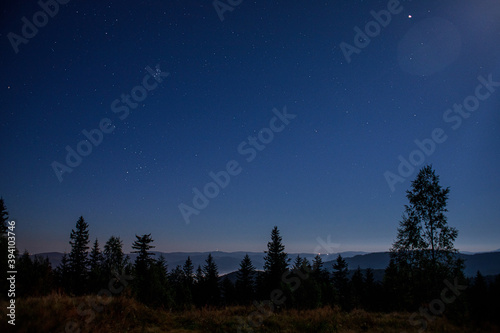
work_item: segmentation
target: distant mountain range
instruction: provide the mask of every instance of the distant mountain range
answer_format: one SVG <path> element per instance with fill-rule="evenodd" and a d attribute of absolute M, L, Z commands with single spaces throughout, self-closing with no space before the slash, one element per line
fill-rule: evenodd
<path fill-rule="evenodd" d="M 209 253 L 211 253 L 221 275 L 233 272 L 237 270 L 243 257 L 248 254 L 257 270 L 263 270 L 264 258 L 265 254 L 262 252 L 225 252 L 217 251 L 213 252 L 173 252 L 169 253 L 159 252 L 154 252 L 157 259 L 161 254 L 166 260 L 170 271 L 178 265 L 182 266 L 189 255 L 196 270 L 198 265 L 203 266 Z M 333 270 L 332 266 L 339 253 L 345 258 L 350 270 L 355 270 L 358 266 L 363 270 L 369 268 L 376 270 L 375 277 L 378 280 L 379 275 L 383 275 L 383 270 L 389 265 L 389 252 L 377 252 L 373 253 L 357 252 L 352 251 L 332 254 L 323 254 L 321 255 L 326 267 L 329 271 Z M 495 275 L 500 274 L 500 249 L 493 252 L 469 254 L 467 253 L 460 253 L 460 257 L 464 259 L 465 263 L 465 274 L 470 277 L 475 275 L 479 271 L 484 275 Z M 60 264 L 63 254 L 58 252 L 50 252 L 48 253 L 40 253 L 36 255 L 48 258 L 53 268 L 57 267 Z M 289 255 L 292 263 L 297 255 L 312 261 L 315 255 L 310 253 L 294 253 Z M 128 254 L 132 262 L 135 260 L 136 254 Z"/>

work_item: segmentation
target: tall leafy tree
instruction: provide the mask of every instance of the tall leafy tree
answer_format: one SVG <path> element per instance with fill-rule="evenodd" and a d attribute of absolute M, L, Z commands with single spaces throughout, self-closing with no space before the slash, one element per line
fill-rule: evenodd
<path fill-rule="evenodd" d="M 402 297 L 406 298 L 407 305 L 417 304 L 438 293 L 442 286 L 443 279 L 463 276 L 463 261 L 456 256 L 458 252 L 454 247 L 454 242 L 458 235 L 457 229 L 449 226 L 446 215 L 447 209 L 447 202 L 450 189 L 442 187 L 439 182 L 439 177 L 429 164 L 421 169 L 415 179 L 411 184 L 411 189 L 406 191 L 409 203 L 405 207 L 405 211 L 399 225 L 397 238 L 391 249 L 391 258 L 395 266 L 391 271 L 397 274 L 390 278 L 401 280 L 396 283 L 400 288 L 396 293 Z"/>
<path fill-rule="evenodd" d="M 246 254 L 240 264 L 237 274 L 237 279 L 235 284 L 236 292 L 238 296 L 238 301 L 240 304 L 247 305 L 251 303 L 254 297 L 255 289 L 255 276 L 256 270 L 248 254 Z"/>
<path fill-rule="evenodd" d="M 86 291 L 88 274 L 88 262 L 89 236 L 88 224 L 87 224 L 82 216 L 77 221 L 75 229 L 72 229 L 70 236 L 71 251 L 69 255 L 69 262 L 71 281 L 71 291 L 76 294 L 79 295 Z"/>

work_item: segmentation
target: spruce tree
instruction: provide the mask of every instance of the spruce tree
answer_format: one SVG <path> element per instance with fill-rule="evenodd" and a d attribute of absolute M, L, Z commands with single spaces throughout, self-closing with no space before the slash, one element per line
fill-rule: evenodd
<path fill-rule="evenodd" d="M 219 277 L 218 270 L 217 266 L 211 254 L 209 254 L 206 260 L 206 264 L 203 267 L 204 281 L 204 285 L 206 293 L 206 300 L 207 304 L 213 305 L 217 305 L 219 303 L 220 299 Z"/>
<path fill-rule="evenodd" d="M 114 272 L 121 273 L 126 263 L 125 257 L 122 249 L 123 245 L 122 241 L 119 237 L 111 236 L 104 246 L 104 254 L 103 252 L 106 274 L 110 275 Z"/>
<path fill-rule="evenodd" d="M 104 259 L 100 249 L 98 239 L 96 238 L 91 250 L 89 257 L 89 287 L 91 292 L 98 292 L 100 289 L 105 287 L 105 278 L 103 275 L 103 263 Z"/>
<path fill-rule="evenodd" d="M 7 279 L 7 268 L 9 257 L 9 251 L 7 233 L 7 223 L 9 216 L 6 208 L 4 202 L 3 198 L 0 198 L 0 266 L 1 270 L 0 275 L 0 290 L 4 291 L 9 289 L 8 287 L 9 283 Z M 7 293 L 1 292 L 0 299 L 4 298 L 7 299 Z M 17 248 L 13 254 L 17 257 Z"/>
<path fill-rule="evenodd" d="M 264 258 L 265 262 L 264 265 L 265 279 L 264 277 L 267 293 L 276 288 L 280 288 L 283 274 L 287 271 L 289 262 L 288 254 L 285 251 L 284 253 L 285 247 L 282 242 L 282 237 L 281 237 L 277 226 L 275 226 L 271 233 L 271 241 L 267 245 L 268 250 L 264 252 L 267 254 Z"/>
<path fill-rule="evenodd" d="M 241 262 L 237 274 L 237 280 L 235 285 L 238 298 L 238 302 L 243 305 L 247 305 L 251 303 L 254 297 L 255 289 L 255 275 L 256 271 L 248 254 L 246 254 L 244 258 Z"/>
<path fill-rule="evenodd" d="M 333 265 L 333 282 L 337 296 L 338 301 L 340 305 L 344 310 L 350 310 L 349 297 L 349 290 L 348 285 L 349 281 L 348 276 L 348 267 L 347 263 L 344 258 L 339 254 L 336 260 Z"/>
<path fill-rule="evenodd" d="M 7 224 L 9 215 L 4 202 L 3 198 L 0 198 L 0 236 L 7 233 Z"/>
<path fill-rule="evenodd" d="M 183 269 L 185 281 L 187 285 L 188 285 L 190 289 L 194 281 L 194 267 L 191 258 L 188 256 L 183 266 Z"/>
<path fill-rule="evenodd" d="M 154 241 L 151 237 L 151 234 L 145 234 L 141 236 L 136 236 L 137 240 L 133 242 L 132 248 L 136 251 L 132 251 L 132 253 L 138 253 L 135 263 L 135 268 L 137 273 L 141 274 L 141 271 L 145 271 L 149 268 L 153 261 L 150 257 L 155 254 L 149 251 L 156 246 L 149 245 Z"/>
<path fill-rule="evenodd" d="M 133 285 L 134 285 L 137 298 L 144 303 L 149 304 L 154 304 L 157 300 L 157 296 L 152 288 L 156 283 L 153 280 L 155 276 L 153 269 L 155 261 L 151 257 L 155 254 L 149 251 L 156 246 L 150 245 L 153 241 L 150 234 L 145 234 L 141 236 L 136 236 L 136 240 L 131 247 L 136 251 L 132 251 L 132 253 L 138 253 L 134 267 L 135 277 Z"/>
<path fill-rule="evenodd" d="M 87 251 L 89 248 L 89 236 L 88 225 L 81 215 L 76 224 L 76 228 L 71 231 L 70 238 L 71 251 L 69 255 L 69 262 L 71 281 L 71 291 L 77 295 L 83 294 L 87 290 L 88 267 L 88 255 Z"/>

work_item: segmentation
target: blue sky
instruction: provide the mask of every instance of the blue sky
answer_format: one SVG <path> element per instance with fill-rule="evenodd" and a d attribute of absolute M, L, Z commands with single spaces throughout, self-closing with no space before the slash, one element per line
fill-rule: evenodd
<path fill-rule="evenodd" d="M 309 3 L 284 1 L 246 1 L 223 13 L 223 22 L 210 1 L 66 3 L 29 39 L 13 48 L 11 32 L 22 37 L 23 17 L 33 23 L 33 15 L 42 10 L 38 4 L 10 2 L 2 10 L 0 97 L 2 101 L 0 189 L 12 219 L 17 221 L 18 247 L 32 252 L 69 251 L 69 234 L 81 214 L 90 225 L 91 238 L 103 243 L 112 235 L 121 236 L 128 253 L 135 234 L 151 233 L 159 251 L 264 251 L 273 225 L 279 225 L 288 252 L 313 252 L 321 239 L 331 238 L 339 250 L 383 251 L 391 247 L 406 201 L 405 192 L 421 166 L 432 163 L 444 186 L 450 186 L 448 222 L 460 231 L 456 246 L 469 252 L 500 249 L 499 199 L 500 89 L 477 78 L 500 81 L 500 25 L 500 6 L 495 0 L 433 2 L 355 1 L 314 1 Z M 182 203 L 193 207 L 194 188 L 201 190 L 212 180 L 208 173 L 225 170 L 229 161 L 236 161 L 242 170 L 186 224 L 178 205 Z M 93 149 L 71 172 L 62 174 L 62 183 L 52 167 L 54 161 L 66 165 L 67 146 L 76 151 L 79 143 L 87 139 L 82 132 L 97 129 L 104 118 L 115 127 L 97 146 L 84 142 Z M 447 139 L 426 156 L 393 190 L 384 176 L 389 171 L 398 176 L 399 156 L 407 160 L 419 148 L 414 141 L 430 139 L 434 130 L 441 128 Z M 140 99 L 123 120 L 110 106 L 128 94 Z M 284 108 L 295 116 L 268 140 L 270 121 Z M 452 110 L 455 104 L 473 101 L 477 90 L 485 97 L 467 118 Z M 237 147 L 244 142 L 257 153 L 250 163 Z M 348 56 L 340 44 L 365 46 Z M 355 41 L 356 27 L 373 36 Z M 250 140 L 260 135 L 269 143 L 251 145 Z M 443 116 L 461 116 L 460 127 L 453 129 L 455 122 Z M 149 91 L 140 88 L 146 78 L 147 85 L 159 84 Z M 390 20 L 381 12 L 393 10 Z M 163 76 L 154 78 L 157 65 Z M 377 24 L 372 11 L 383 21 Z"/>

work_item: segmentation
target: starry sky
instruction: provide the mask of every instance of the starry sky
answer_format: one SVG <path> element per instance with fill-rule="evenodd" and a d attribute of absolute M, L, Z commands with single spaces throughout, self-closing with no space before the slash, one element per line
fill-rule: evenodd
<path fill-rule="evenodd" d="M 406 203 L 405 193 L 422 165 L 432 164 L 444 186 L 450 186 L 448 223 L 460 230 L 456 245 L 462 251 L 486 251 L 500 248 L 500 183 L 498 175 L 500 139 L 500 83 L 500 6 L 498 0 L 388 1 L 233 1 L 186 0 L 160 1 L 66 1 L 43 8 L 36 1 L 6 1 L 1 10 L 0 102 L 0 191 L 12 219 L 16 220 L 18 249 L 32 252 L 69 251 L 69 234 L 81 214 L 89 224 L 91 240 L 97 237 L 102 245 L 111 235 L 122 237 L 126 253 L 137 234 L 151 233 L 158 251 L 264 251 L 273 226 L 278 225 L 288 252 L 388 251 Z M 219 175 L 219 186 L 210 175 Z M 206 190 L 210 198 L 198 196 Z"/>

